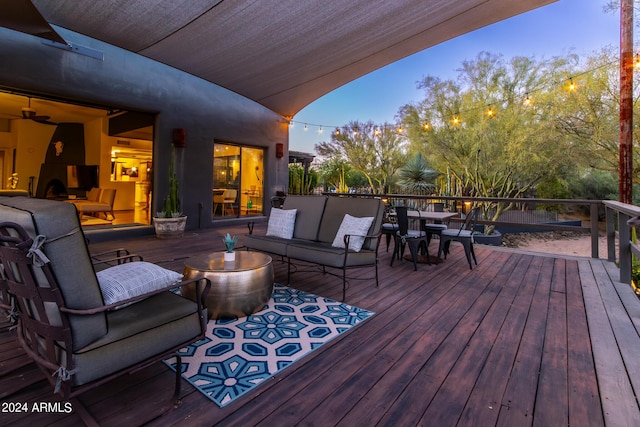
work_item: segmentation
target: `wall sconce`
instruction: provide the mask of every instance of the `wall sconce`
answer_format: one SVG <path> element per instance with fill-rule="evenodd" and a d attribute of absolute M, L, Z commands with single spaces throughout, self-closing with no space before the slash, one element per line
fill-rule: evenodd
<path fill-rule="evenodd" d="M 276 158 L 280 158 L 284 157 L 284 144 L 282 143 L 276 143 Z"/>
<path fill-rule="evenodd" d="M 185 147 L 186 143 L 186 130 L 183 128 L 174 128 L 173 131 L 173 142 L 175 147 Z"/>

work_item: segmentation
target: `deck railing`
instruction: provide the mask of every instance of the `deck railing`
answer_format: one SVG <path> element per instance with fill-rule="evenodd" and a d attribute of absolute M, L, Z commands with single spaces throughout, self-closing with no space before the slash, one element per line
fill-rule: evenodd
<path fill-rule="evenodd" d="M 528 230 L 551 231 L 565 231 L 582 232 L 591 236 L 591 256 L 599 259 L 598 230 L 598 222 L 602 204 L 602 200 L 564 199 L 514 198 L 468 197 L 446 196 L 425 196 L 390 194 L 375 195 L 363 193 L 323 193 L 327 195 L 357 197 L 373 197 L 382 198 L 389 205 L 402 205 L 414 207 L 422 210 L 441 209 L 465 213 L 471 206 L 482 203 L 496 203 L 513 204 L 511 211 L 521 211 L 536 210 L 536 207 L 562 206 L 565 211 L 572 209 L 577 210 L 580 206 L 589 216 L 589 226 L 575 225 L 566 224 L 562 222 L 538 222 L 538 215 L 519 215 L 519 220 L 515 220 L 513 215 L 505 215 L 509 220 L 490 221 L 485 218 L 478 221 L 479 224 L 494 225 L 496 229 L 505 228 L 511 229 L 524 227 Z M 452 222 L 463 222 L 461 218 L 452 220 Z"/>
<path fill-rule="evenodd" d="M 640 207 L 615 201 L 603 201 L 606 211 L 606 224 L 607 246 L 608 250 L 607 259 L 612 262 L 619 261 L 620 275 L 620 282 L 630 284 L 632 279 L 633 257 L 640 258 L 640 249 L 636 242 L 632 240 L 632 229 L 640 226 L 637 222 L 629 224 L 629 221 L 640 217 Z M 616 228 L 617 230 L 619 247 L 617 257 L 615 248 Z"/>
<path fill-rule="evenodd" d="M 640 247 L 635 239 L 632 229 L 640 229 L 640 207 L 615 201 L 603 200 L 566 199 L 510 198 L 435 196 L 422 196 L 391 194 L 374 195 L 363 193 L 323 193 L 327 195 L 357 197 L 376 197 L 381 198 L 389 205 L 404 205 L 426 210 L 433 209 L 447 209 L 464 213 L 471 206 L 482 202 L 514 204 L 513 210 L 533 210 L 540 206 L 563 206 L 565 210 L 582 206 L 589 214 L 589 226 L 563 224 L 562 222 L 554 223 L 540 223 L 538 219 L 526 220 L 526 218 L 538 218 L 535 214 L 519 215 L 521 221 L 515 222 L 512 216 L 507 215 L 508 221 L 492 221 L 485 219 L 478 220 L 479 224 L 494 225 L 498 230 L 502 227 L 520 227 L 524 226 L 528 229 L 544 231 L 575 231 L 591 234 L 591 258 L 599 258 L 599 219 L 602 214 L 606 222 L 607 260 L 619 264 L 621 283 L 631 284 L 634 257 L 640 260 Z M 618 250 L 616 254 L 616 238 L 618 242 Z M 463 222 L 462 218 L 451 221 Z"/>

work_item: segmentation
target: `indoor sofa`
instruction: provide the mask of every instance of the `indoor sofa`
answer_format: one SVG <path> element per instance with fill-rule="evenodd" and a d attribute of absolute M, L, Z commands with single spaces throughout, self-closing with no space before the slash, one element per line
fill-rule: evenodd
<path fill-rule="evenodd" d="M 258 235 L 251 233 L 243 239 L 244 246 L 249 250 L 255 250 L 282 256 L 288 259 L 288 281 L 290 282 L 292 259 L 315 264 L 325 267 L 342 269 L 343 293 L 343 301 L 346 296 L 347 281 L 346 270 L 350 268 L 373 267 L 375 271 L 376 288 L 378 284 L 378 251 L 381 235 L 381 225 L 384 212 L 384 204 L 379 198 L 359 198 L 332 196 L 287 196 L 281 209 L 272 208 L 266 234 Z M 287 216 L 285 222 L 280 219 Z"/>
<path fill-rule="evenodd" d="M 106 220 L 111 220 L 115 219 L 114 209 L 114 205 L 116 193 L 116 189 L 108 188 L 102 189 L 93 187 L 87 194 L 86 200 L 72 199 L 67 200 L 76 206 L 79 215 L 82 220 L 84 213 L 91 213 L 97 216 L 99 214 L 103 214 Z"/>

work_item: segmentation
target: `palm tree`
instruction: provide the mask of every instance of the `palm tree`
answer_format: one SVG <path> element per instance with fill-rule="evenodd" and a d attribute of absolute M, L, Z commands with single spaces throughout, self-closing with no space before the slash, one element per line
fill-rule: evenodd
<path fill-rule="evenodd" d="M 404 193 L 417 195 L 429 195 L 436 189 L 435 180 L 441 173 L 431 169 L 420 153 L 417 153 L 415 157 L 408 162 L 404 167 L 400 168 L 398 172 L 399 176 L 398 184 Z"/>

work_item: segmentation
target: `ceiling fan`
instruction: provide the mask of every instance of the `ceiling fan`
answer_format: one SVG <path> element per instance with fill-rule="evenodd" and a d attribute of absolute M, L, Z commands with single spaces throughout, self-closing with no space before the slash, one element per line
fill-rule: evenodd
<path fill-rule="evenodd" d="M 22 119 L 29 119 L 39 123 L 51 125 L 55 125 L 58 124 L 50 121 L 49 122 L 50 116 L 42 115 L 37 115 L 36 110 L 30 106 L 31 98 L 28 98 L 28 107 L 22 107 Z"/>

